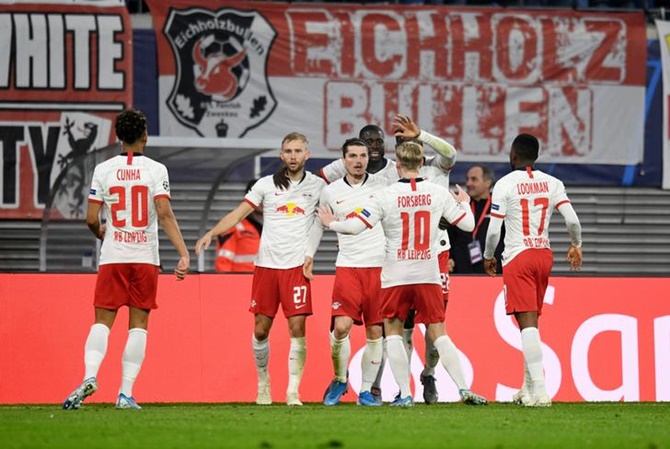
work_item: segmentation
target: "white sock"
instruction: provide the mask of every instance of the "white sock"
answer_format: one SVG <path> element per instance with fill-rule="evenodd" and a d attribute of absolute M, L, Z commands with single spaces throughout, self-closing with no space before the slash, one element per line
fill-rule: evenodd
<path fill-rule="evenodd" d="M 533 391 L 533 385 L 529 370 L 524 356 L 524 381 L 521 389 L 526 391 L 532 395 Z"/>
<path fill-rule="evenodd" d="M 133 386 L 142 366 L 145 355 L 147 339 L 147 329 L 134 328 L 129 330 L 126 344 L 122 358 L 122 378 L 121 387 L 119 393 L 123 394 L 128 397 L 132 397 L 132 392 Z"/>
<path fill-rule="evenodd" d="M 521 330 L 522 349 L 526 366 L 532 383 L 532 391 L 536 397 L 541 397 L 546 395 L 543 367 L 543 358 L 539 330 L 534 327 L 530 327 Z"/>
<path fill-rule="evenodd" d="M 409 364 L 406 351 L 404 346 L 403 338 L 399 335 L 386 336 L 387 346 L 387 353 L 389 362 L 395 379 L 400 388 L 400 393 L 403 398 L 411 394 L 409 378 Z"/>
<path fill-rule="evenodd" d="M 350 340 L 348 334 L 344 339 L 338 340 L 332 331 L 330 335 L 331 349 L 331 355 L 336 379 L 340 382 L 347 382 L 347 368 L 351 350 Z"/>
<path fill-rule="evenodd" d="M 305 337 L 300 337 L 298 338 L 291 338 L 288 364 L 289 370 L 289 379 L 287 392 L 293 393 L 297 393 L 298 391 L 302 376 L 306 357 L 306 346 Z"/>
<path fill-rule="evenodd" d="M 457 349 L 449 337 L 445 334 L 435 340 L 434 345 L 438 352 L 443 366 L 457 386 L 459 390 L 469 389 L 466 383 L 463 375 L 460 361 Z"/>
<path fill-rule="evenodd" d="M 408 376 L 411 377 L 411 365 L 413 349 L 413 338 L 412 340 L 413 329 L 403 329 L 403 339 L 406 352 L 408 361 Z"/>
<path fill-rule="evenodd" d="M 382 356 L 378 371 L 375 379 L 373 383 L 371 388 L 381 389 L 381 383 L 387 359 L 387 345 L 386 338 L 382 337 Z"/>
<path fill-rule="evenodd" d="M 252 344 L 259 382 L 268 382 L 268 374 L 269 348 L 269 338 L 262 341 L 258 341 L 252 333 Z"/>
<path fill-rule="evenodd" d="M 411 358 L 413 349 L 413 341 L 412 339 L 413 329 L 403 329 L 403 339 L 407 356 L 411 362 Z"/>
<path fill-rule="evenodd" d="M 108 338 L 111 330 L 105 325 L 100 323 L 97 323 L 91 326 L 85 345 L 85 353 L 84 357 L 85 367 L 85 371 L 84 380 L 93 377 L 97 377 L 98 372 L 107 350 L 108 344 Z"/>
<path fill-rule="evenodd" d="M 383 356 L 383 338 L 378 338 L 380 339 L 372 340 L 368 339 L 362 356 L 361 363 L 362 377 L 361 392 L 370 391 L 372 385 L 376 378 L 382 362 Z"/>
<path fill-rule="evenodd" d="M 425 366 L 422 374 L 425 376 L 434 376 L 435 368 L 439 362 L 440 358 L 439 353 L 430 339 L 426 338 L 425 355 Z"/>

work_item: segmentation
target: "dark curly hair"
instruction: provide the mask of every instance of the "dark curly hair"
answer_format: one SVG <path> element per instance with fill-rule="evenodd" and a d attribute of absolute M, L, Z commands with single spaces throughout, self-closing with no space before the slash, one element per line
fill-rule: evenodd
<path fill-rule="evenodd" d="M 147 130 L 147 121 L 143 112 L 137 109 L 127 109 L 120 113 L 116 118 L 115 129 L 116 135 L 119 140 L 127 144 L 131 145 L 138 141 Z"/>

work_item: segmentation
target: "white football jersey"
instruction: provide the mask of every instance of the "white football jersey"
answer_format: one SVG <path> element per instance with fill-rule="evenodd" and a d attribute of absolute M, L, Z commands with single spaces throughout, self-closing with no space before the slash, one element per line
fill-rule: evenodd
<path fill-rule="evenodd" d="M 503 259 L 503 265 L 507 264 L 517 255 L 526 249 L 535 248 L 550 248 L 548 229 L 551 217 L 554 210 L 564 203 L 569 202 L 564 185 L 560 180 L 539 170 L 531 170 L 527 168 L 516 170 L 503 177 L 495 184 L 492 195 L 491 216 L 504 219 L 505 233 Z"/>
<path fill-rule="evenodd" d="M 414 180 L 402 179 L 376 194 L 370 206 L 365 208 L 358 216 L 370 228 L 380 221 L 386 238 L 386 255 L 382 270 L 381 280 L 383 288 L 400 285 L 421 284 L 441 284 L 438 262 L 438 224 L 442 216 L 455 225 L 469 214 L 472 221 L 472 212 L 459 205 L 446 188 L 419 178 Z"/>
<path fill-rule="evenodd" d="M 169 189 L 169 180 L 167 168 L 162 164 L 142 155 L 136 154 L 134 156 L 118 155 L 96 166 L 93 175 L 88 201 L 104 204 L 107 218 L 105 235 L 100 254 L 100 265 L 115 263 L 146 263 L 156 265 L 160 265 L 157 214 L 154 200 L 161 197 L 170 198 Z"/>
<path fill-rule="evenodd" d="M 324 180 L 306 171 L 303 179 L 297 183 L 292 182 L 287 190 L 281 190 L 274 185 L 273 176 L 267 176 L 258 180 L 243 199 L 257 209 L 262 205 L 263 215 L 263 230 L 255 265 L 261 267 L 280 269 L 288 269 L 303 265 L 306 251 L 308 233 L 313 223 L 321 191 L 326 184 Z"/>
<path fill-rule="evenodd" d="M 419 171 L 419 175 L 422 179 L 441 186 L 449 190 L 449 180 L 450 170 L 448 171 L 443 170 L 436 162 L 437 158 L 426 159 L 426 164 L 432 161 L 435 162 L 429 165 L 423 164 Z M 450 242 L 447 230 L 440 230 L 438 236 L 438 254 L 446 251 L 450 249 Z M 396 169 L 393 176 L 390 171 L 385 174 L 390 184 L 399 180 L 399 176 Z"/>
<path fill-rule="evenodd" d="M 341 158 L 333 161 L 327 165 L 320 169 L 320 174 L 328 183 L 332 183 L 342 178 L 346 175 L 346 170 L 343 158 Z M 375 173 L 375 175 L 392 178 L 394 172 L 396 177 L 397 179 L 397 172 L 394 160 L 389 159 L 385 159 L 386 163 L 384 167 L 379 171 Z"/>
<path fill-rule="evenodd" d="M 374 194 L 387 186 L 385 179 L 367 174 L 365 181 L 357 185 L 350 185 L 344 177 L 323 188 L 320 204 L 329 206 L 338 220 L 342 221 L 357 216 L 371 200 Z M 385 259 L 385 239 L 382 227 L 379 223 L 371 229 L 366 230 L 357 235 L 344 234 L 338 233 L 338 254 L 335 266 L 344 267 L 381 267 Z"/>

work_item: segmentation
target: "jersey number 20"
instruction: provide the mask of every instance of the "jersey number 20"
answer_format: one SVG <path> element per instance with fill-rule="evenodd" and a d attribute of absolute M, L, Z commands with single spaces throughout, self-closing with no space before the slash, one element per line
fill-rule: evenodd
<path fill-rule="evenodd" d="M 119 212 L 125 211 L 126 207 L 126 198 L 127 190 L 130 190 L 131 200 L 131 209 L 130 213 L 131 221 L 131 225 L 136 228 L 146 227 L 149 221 L 148 212 L 148 186 L 144 185 L 135 185 L 128 189 L 123 186 L 114 186 L 110 188 L 110 194 L 118 196 L 118 201 L 110 206 L 111 220 L 114 227 L 119 228 L 126 226 L 126 218 L 119 218 Z"/>

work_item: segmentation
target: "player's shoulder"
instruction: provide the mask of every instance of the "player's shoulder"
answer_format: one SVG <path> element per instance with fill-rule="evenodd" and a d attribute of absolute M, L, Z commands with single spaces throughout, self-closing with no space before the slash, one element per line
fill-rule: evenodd
<path fill-rule="evenodd" d="M 275 188 L 274 182 L 273 175 L 268 175 L 260 178 L 258 180 L 252 187 L 253 190 L 264 192 L 274 190 Z"/>
<path fill-rule="evenodd" d="M 329 184 L 322 178 L 308 171 L 305 172 L 305 177 L 304 182 L 306 182 L 310 185 L 315 185 L 320 189 L 324 188 L 324 187 Z"/>
<path fill-rule="evenodd" d="M 540 170 L 537 170 L 532 173 L 537 174 L 537 178 L 541 179 L 546 180 L 552 183 L 562 185 L 563 183 L 560 179 L 554 176 L 544 172 Z"/>
<path fill-rule="evenodd" d="M 323 188 L 323 193 L 328 194 L 333 194 L 341 191 L 344 190 L 347 185 L 344 180 L 344 178 L 340 178 L 327 185 Z"/>
<path fill-rule="evenodd" d="M 167 173 L 167 168 L 164 164 L 146 156 L 142 156 L 142 164 L 154 173 Z"/>
<path fill-rule="evenodd" d="M 100 171 L 102 170 L 106 170 L 110 169 L 114 167 L 120 163 L 122 158 L 121 159 L 120 155 L 116 155 L 102 162 L 98 163 L 95 167 L 95 169 Z"/>

